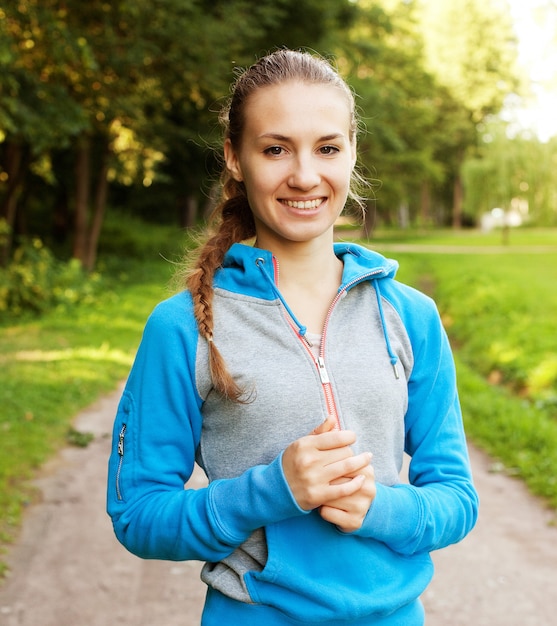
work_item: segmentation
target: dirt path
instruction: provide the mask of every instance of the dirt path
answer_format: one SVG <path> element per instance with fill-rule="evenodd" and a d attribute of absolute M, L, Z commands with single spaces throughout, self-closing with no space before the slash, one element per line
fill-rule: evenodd
<path fill-rule="evenodd" d="M 11 575 L 0 587 L 0 626 L 104 626 L 111 624 L 142 626 L 198 626 L 205 586 L 197 579 L 200 564 L 142 561 L 127 553 L 114 538 L 108 517 L 104 514 L 106 470 L 111 426 L 120 389 L 78 416 L 75 427 L 95 434 L 95 440 L 86 449 L 68 448 L 49 464 L 37 482 L 44 500 L 27 511 L 21 535 L 8 554 Z M 554 516 L 528 494 L 520 482 L 491 471 L 492 463 L 485 455 L 472 448 L 472 460 L 482 505 L 478 526 L 464 542 L 435 554 L 436 576 L 423 598 L 428 617 L 427 626 L 549 626 L 557 622 L 557 597 L 554 591 L 557 578 L 557 529 Z M 201 485 L 203 479 L 197 475 L 192 479 Z"/>

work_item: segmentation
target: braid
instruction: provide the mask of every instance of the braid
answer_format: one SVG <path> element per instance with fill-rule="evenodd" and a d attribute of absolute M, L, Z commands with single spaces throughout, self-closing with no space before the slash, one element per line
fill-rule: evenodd
<path fill-rule="evenodd" d="M 214 211 L 213 216 L 221 215 L 221 221 L 214 235 L 210 236 L 198 254 L 196 262 L 185 281 L 193 299 L 195 316 L 200 334 L 208 343 L 210 374 L 214 388 L 225 397 L 235 402 L 244 402 L 245 391 L 232 377 L 228 371 L 224 360 L 213 340 L 214 321 L 213 312 L 213 281 L 216 270 L 222 265 L 225 254 L 232 244 L 248 239 L 255 234 L 254 221 L 246 197 L 242 194 L 227 199 Z M 225 195 L 229 186 L 239 185 L 234 180 L 224 185 Z"/>

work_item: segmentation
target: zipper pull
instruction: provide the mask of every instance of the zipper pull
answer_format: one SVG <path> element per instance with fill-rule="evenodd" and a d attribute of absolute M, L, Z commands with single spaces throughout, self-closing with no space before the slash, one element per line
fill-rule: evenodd
<path fill-rule="evenodd" d="M 127 428 L 126 424 L 123 424 L 122 428 L 119 434 L 119 438 L 118 442 L 117 451 L 119 456 L 122 457 L 124 456 L 124 440 L 126 429 Z"/>
<path fill-rule="evenodd" d="M 317 361 L 318 369 L 321 381 L 324 384 L 326 384 L 331 383 L 330 382 L 323 358 L 322 357 L 318 357 Z"/>

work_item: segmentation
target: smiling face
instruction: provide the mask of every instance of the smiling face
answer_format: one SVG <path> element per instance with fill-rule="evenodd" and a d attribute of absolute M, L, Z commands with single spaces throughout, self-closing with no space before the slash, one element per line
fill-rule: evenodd
<path fill-rule="evenodd" d="M 334 86 L 291 81 L 259 89 L 251 95 L 245 105 L 244 112 L 245 123 L 239 146 L 233 147 L 229 139 L 225 144 L 225 162 L 233 178 L 244 183 L 255 222 L 258 246 L 272 250 L 289 243 L 303 243 L 317 240 L 332 241 L 333 225 L 344 206 L 349 191 L 351 175 L 356 159 L 356 149 L 350 128 L 351 112 L 345 95 Z"/>

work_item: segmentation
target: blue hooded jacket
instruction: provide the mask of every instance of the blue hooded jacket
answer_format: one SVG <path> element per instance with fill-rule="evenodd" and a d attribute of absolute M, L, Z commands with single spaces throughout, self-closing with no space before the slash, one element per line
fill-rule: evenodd
<path fill-rule="evenodd" d="M 397 264 L 356 244 L 335 244 L 335 252 L 344 264 L 342 284 L 327 317 L 318 359 L 309 347 L 304 330 L 280 295 L 277 263 L 268 251 L 235 243 L 214 279 L 214 340 L 234 378 L 251 393 L 248 404 L 230 403 L 212 389 L 208 368 L 207 343 L 199 336 L 189 292 L 182 292 L 159 304 L 150 316 L 116 416 L 108 483 L 108 508 L 117 537 L 128 550 L 144 558 L 205 561 L 203 580 L 226 597 L 272 610 L 279 623 L 372 624 L 403 623 L 383 621 L 417 600 L 434 574 L 429 552 L 461 540 L 476 523 L 478 502 L 471 475 L 450 347 L 434 302 L 421 293 L 394 280 Z M 346 534 L 322 519 L 317 511 L 303 511 L 294 499 L 282 469 L 282 452 L 294 440 L 309 433 L 330 414 L 358 435 L 355 452 L 371 450 L 378 491 L 360 530 Z M 208 486 L 197 490 L 184 489 L 196 461 L 208 476 Z M 404 451 L 410 456 L 408 484 L 399 480 Z"/>

